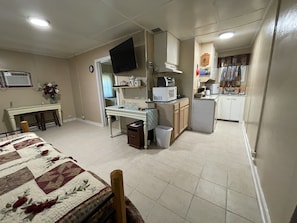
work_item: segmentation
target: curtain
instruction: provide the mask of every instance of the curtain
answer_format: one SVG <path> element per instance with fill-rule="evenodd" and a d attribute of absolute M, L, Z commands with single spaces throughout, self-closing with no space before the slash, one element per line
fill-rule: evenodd
<path fill-rule="evenodd" d="M 103 74 L 102 77 L 103 88 L 104 98 L 114 97 L 114 91 L 112 85 L 113 87 L 113 83 L 112 76 L 108 74 Z"/>

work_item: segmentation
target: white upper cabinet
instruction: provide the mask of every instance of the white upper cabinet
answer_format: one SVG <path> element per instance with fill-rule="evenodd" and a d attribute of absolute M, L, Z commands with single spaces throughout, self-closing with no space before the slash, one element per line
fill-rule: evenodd
<path fill-rule="evenodd" d="M 171 34 L 167 32 L 160 32 L 162 33 L 158 33 L 154 34 L 154 57 L 155 71 L 158 72 L 171 72 L 180 73 L 182 72 L 178 70 L 179 61 L 180 41 Z"/>
<path fill-rule="evenodd" d="M 205 82 L 210 79 L 215 80 L 216 80 L 217 72 L 217 63 L 218 57 L 213 43 L 206 43 L 200 45 L 200 69 L 200 82 Z"/>
<path fill-rule="evenodd" d="M 166 55 L 167 53 L 167 61 L 165 62 L 178 66 L 179 64 L 179 59 L 180 43 L 178 39 L 177 39 L 169 33 L 167 32 L 167 49 Z"/>

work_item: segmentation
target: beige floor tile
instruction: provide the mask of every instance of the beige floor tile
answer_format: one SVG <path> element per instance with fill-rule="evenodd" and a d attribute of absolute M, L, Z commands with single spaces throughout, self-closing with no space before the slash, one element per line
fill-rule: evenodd
<path fill-rule="evenodd" d="M 226 169 L 221 167 L 222 166 L 210 165 L 205 165 L 202 172 L 201 178 L 209 181 L 226 187 L 227 185 L 227 171 Z"/>
<path fill-rule="evenodd" d="M 125 174 L 125 178 L 124 180 L 125 184 L 126 184 L 134 188 L 136 188 L 139 184 L 144 178 L 142 175 L 140 175 L 137 169 L 132 169 L 128 170 Z"/>
<path fill-rule="evenodd" d="M 242 217 L 228 211 L 227 210 L 226 217 L 226 223 L 252 223 L 252 222 Z"/>
<path fill-rule="evenodd" d="M 207 201 L 202 199 L 195 196 L 194 197 L 191 203 L 186 219 L 192 223 L 225 223 L 225 209 L 224 209 L 213 204 Z"/>
<path fill-rule="evenodd" d="M 170 223 L 183 223 L 184 221 L 185 220 L 173 212 L 162 206 L 158 204 L 156 204 L 152 209 L 148 216 L 145 220 L 146 223 Z"/>
<path fill-rule="evenodd" d="M 188 192 L 192 194 L 193 194 L 196 188 L 199 181 L 199 177 L 196 176 L 187 171 L 183 170 L 178 170 L 173 178 L 170 183 L 171 184 Z"/>
<path fill-rule="evenodd" d="M 100 127 L 80 121 L 65 122 L 62 127 L 50 127 L 45 131 L 40 131 L 36 133 L 64 153 L 75 158 L 79 164 L 97 174 L 110 184 L 110 171 L 119 168 L 123 170 L 125 191 L 127 196 L 133 198 L 137 206 L 145 216 L 145 222 L 174 222 L 192 223 L 199 222 L 208 223 L 223 222 L 225 214 L 223 207 L 222 188 L 226 187 L 233 190 L 227 194 L 227 206 L 228 210 L 227 219 L 231 223 L 247 220 L 260 222 L 259 211 L 257 206 L 251 174 L 240 124 L 236 123 L 219 121 L 214 134 L 204 134 L 190 131 L 186 131 L 167 149 L 161 149 L 154 146 L 147 150 L 139 150 L 127 144 L 127 134 L 111 138 L 108 127 Z M 212 196 L 212 190 L 218 196 Z M 200 187 L 197 181 L 200 177 Z M 245 198 L 249 202 L 242 202 Z M 154 205 L 151 209 L 152 201 Z"/>
<path fill-rule="evenodd" d="M 124 183 L 124 192 L 125 196 L 129 197 L 135 189 L 135 188 L 128 185 Z"/>
<path fill-rule="evenodd" d="M 168 183 L 169 183 L 174 176 L 178 167 L 174 168 L 165 164 L 159 162 L 155 160 L 152 160 L 148 163 L 144 164 L 146 169 L 154 176 Z"/>
<path fill-rule="evenodd" d="M 140 192 L 136 190 L 135 190 L 130 194 L 129 198 L 132 202 L 137 208 L 141 214 L 144 220 L 147 218 L 152 209 L 156 204 L 156 202 L 150 199 L 144 195 Z"/>
<path fill-rule="evenodd" d="M 201 179 L 196 190 L 195 195 L 199 196 L 199 197 L 209 201 L 225 209 L 226 207 L 226 188 L 224 187 L 205 180 L 203 179 Z"/>
<path fill-rule="evenodd" d="M 254 222 L 260 219 L 260 214 L 258 204 L 256 199 L 237 192 L 228 189 L 227 196 L 227 210 L 231 212 L 235 213 L 249 220 Z"/>
<path fill-rule="evenodd" d="M 164 152 L 160 152 L 157 157 L 156 155 L 154 158 L 154 160 L 163 164 L 171 168 L 178 168 L 183 165 L 184 155 L 179 151 L 172 151 L 171 149 L 169 150 L 165 150 Z"/>
<path fill-rule="evenodd" d="M 159 200 L 158 199 L 158 203 L 172 211 L 182 217 L 185 217 L 191 201 L 193 195 L 192 194 L 185 191 L 174 186 L 169 184 L 166 188 L 166 189 L 162 194 Z"/>
<path fill-rule="evenodd" d="M 250 171 L 250 167 L 248 166 L 246 166 L 238 165 L 237 168 L 232 168 L 228 170 L 228 188 L 233 190 L 247 195 L 252 197 L 256 198 L 256 194 L 255 187 L 253 181 L 252 175 Z"/>
<path fill-rule="evenodd" d="M 159 199 L 161 195 L 167 186 L 169 184 L 153 176 L 147 176 L 140 181 L 136 188 L 136 189 L 148 197 L 153 200 L 155 200 Z"/>
<path fill-rule="evenodd" d="M 196 157 L 188 157 L 183 161 L 183 165 L 181 166 L 180 166 L 179 170 L 183 170 L 188 172 L 198 177 L 200 177 L 203 169 L 203 163 L 194 158 Z"/>

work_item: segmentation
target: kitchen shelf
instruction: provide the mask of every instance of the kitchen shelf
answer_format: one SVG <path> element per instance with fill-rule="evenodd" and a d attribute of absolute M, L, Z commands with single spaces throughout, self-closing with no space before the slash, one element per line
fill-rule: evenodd
<path fill-rule="evenodd" d="M 129 86 L 123 85 L 125 86 L 113 86 L 113 88 L 126 89 L 133 89 L 145 87 L 146 86 Z"/>

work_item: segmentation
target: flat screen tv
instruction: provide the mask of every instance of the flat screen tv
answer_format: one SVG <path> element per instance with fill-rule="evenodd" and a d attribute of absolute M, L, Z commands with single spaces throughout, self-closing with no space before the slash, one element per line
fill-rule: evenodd
<path fill-rule="evenodd" d="M 113 48 L 109 50 L 110 55 L 113 69 L 113 71 L 115 74 L 123 72 L 132 70 L 137 68 L 137 63 L 136 63 L 134 47 L 133 38 L 129 38 L 129 39 L 125 41 Z"/>

